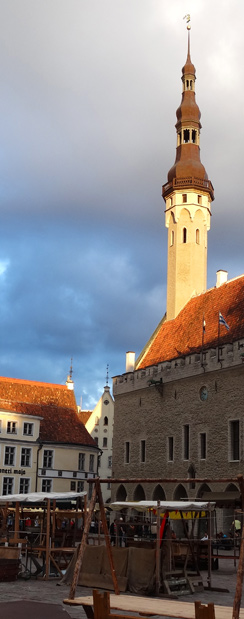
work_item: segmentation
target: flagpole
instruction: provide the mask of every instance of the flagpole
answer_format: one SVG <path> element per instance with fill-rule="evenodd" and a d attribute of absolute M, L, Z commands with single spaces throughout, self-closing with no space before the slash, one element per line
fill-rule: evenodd
<path fill-rule="evenodd" d="M 202 362 L 202 367 L 203 365 L 203 356 L 204 340 L 205 326 L 205 322 L 204 315 L 203 313 L 202 329 L 202 348 L 201 352 Z"/>
<path fill-rule="evenodd" d="M 219 350 L 220 334 L 220 320 L 219 311 L 218 314 L 218 363 L 219 361 Z"/>

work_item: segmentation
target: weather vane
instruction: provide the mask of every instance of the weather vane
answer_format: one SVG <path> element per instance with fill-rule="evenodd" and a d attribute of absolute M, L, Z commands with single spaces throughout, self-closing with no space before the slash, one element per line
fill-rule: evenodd
<path fill-rule="evenodd" d="M 186 19 L 187 27 L 188 31 L 189 30 L 191 29 L 190 18 L 191 20 L 190 15 L 191 14 L 186 14 L 183 19 Z"/>

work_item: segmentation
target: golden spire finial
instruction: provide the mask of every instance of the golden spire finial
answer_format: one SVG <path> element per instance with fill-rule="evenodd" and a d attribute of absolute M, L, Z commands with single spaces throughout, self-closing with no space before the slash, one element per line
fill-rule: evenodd
<path fill-rule="evenodd" d="M 190 19 L 190 14 L 186 14 L 183 19 L 186 19 L 188 34 L 188 58 L 190 58 L 190 35 L 191 25 L 190 21 L 191 17 Z"/>

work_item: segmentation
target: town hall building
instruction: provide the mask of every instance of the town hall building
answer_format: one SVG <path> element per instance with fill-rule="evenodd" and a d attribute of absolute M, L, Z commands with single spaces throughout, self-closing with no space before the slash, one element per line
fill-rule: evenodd
<path fill-rule="evenodd" d="M 216 286 L 207 291 L 207 238 L 210 227 L 211 205 L 214 199 L 214 189 L 200 158 L 200 113 L 195 96 L 196 73 L 190 55 L 190 32 L 188 28 L 188 44 L 187 59 L 182 71 L 182 100 L 177 112 L 176 132 L 177 136 L 176 159 L 168 174 L 167 182 L 163 185 L 162 193 L 165 204 L 165 222 L 168 232 L 167 306 L 165 315 L 135 362 L 132 353 L 127 354 L 126 372 L 113 378 L 113 392 L 115 400 L 113 446 L 113 477 L 125 480 L 129 478 L 192 479 L 192 483 L 121 483 L 113 486 L 114 500 L 179 500 L 183 498 L 219 498 L 219 503 L 235 506 L 239 496 L 238 483 L 195 483 L 193 479 L 234 478 L 244 469 L 244 275 L 228 281 L 226 271 L 217 271 Z"/>

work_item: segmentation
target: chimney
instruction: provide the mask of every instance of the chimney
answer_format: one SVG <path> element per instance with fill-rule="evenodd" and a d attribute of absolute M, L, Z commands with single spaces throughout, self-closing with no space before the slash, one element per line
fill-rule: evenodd
<path fill-rule="evenodd" d="M 227 282 L 228 274 L 228 272 L 224 270 L 218 270 L 216 274 L 217 275 L 216 286 L 217 288 L 221 286 L 223 284 Z"/>
<path fill-rule="evenodd" d="M 133 372 L 135 367 L 135 352 L 129 351 L 130 352 L 126 352 L 126 373 L 129 372 Z"/>

